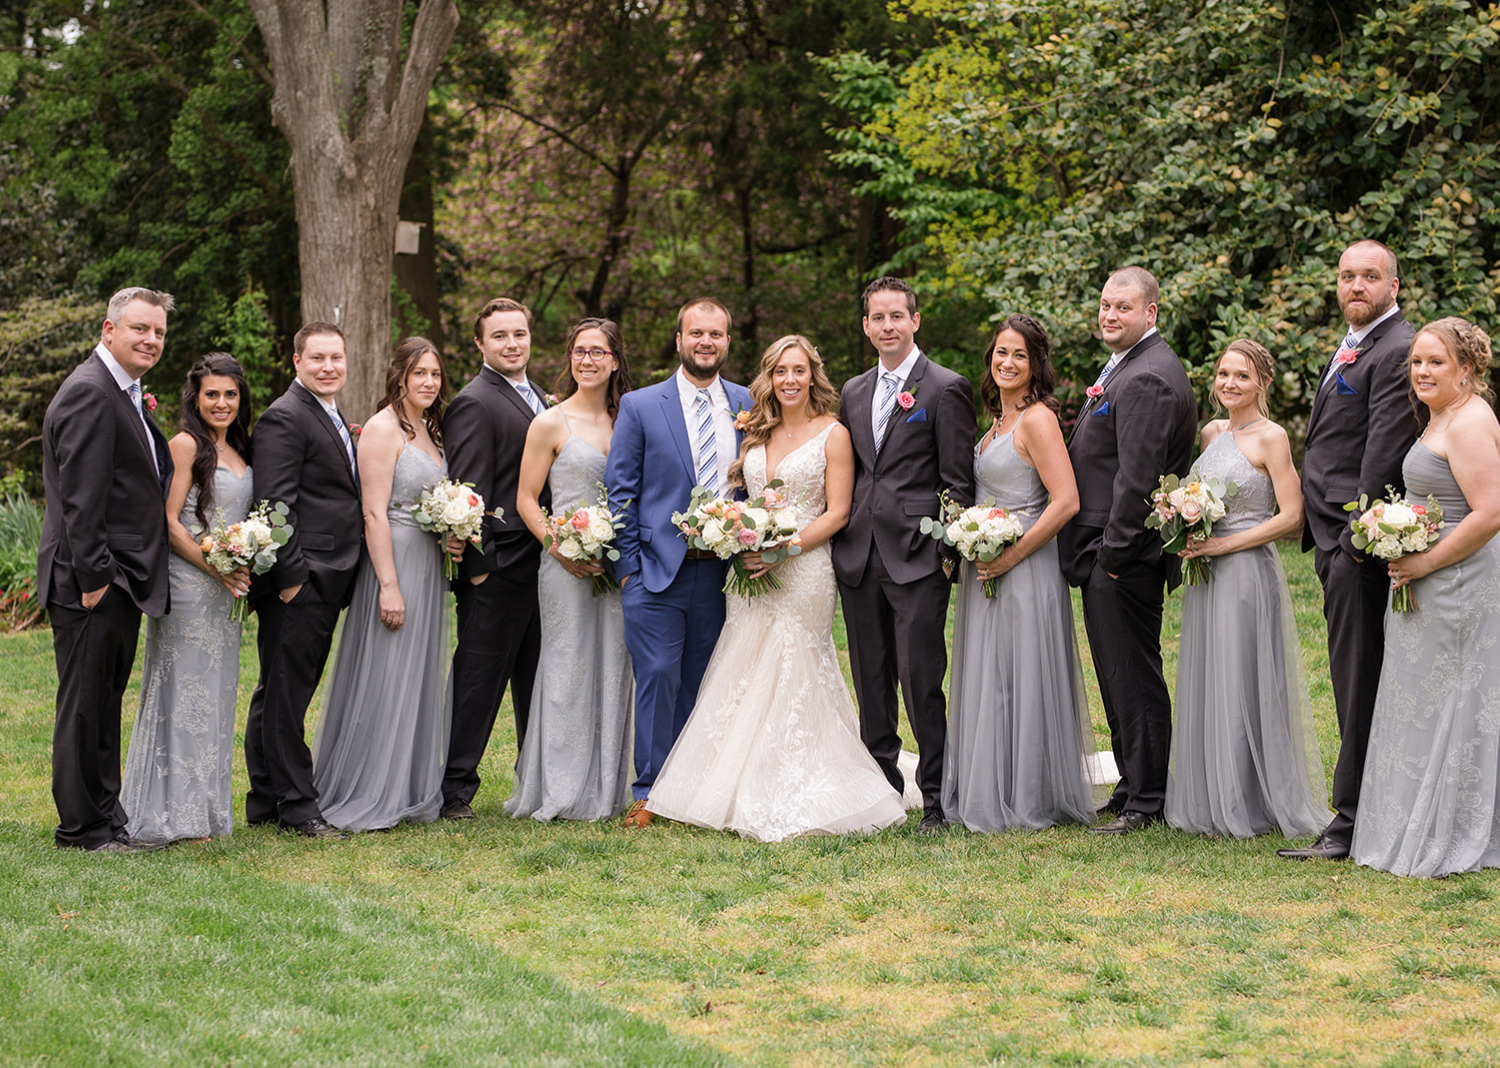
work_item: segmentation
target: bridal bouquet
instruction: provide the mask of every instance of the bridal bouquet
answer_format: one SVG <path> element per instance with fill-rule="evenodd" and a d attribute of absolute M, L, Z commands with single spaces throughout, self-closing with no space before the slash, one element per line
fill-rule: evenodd
<path fill-rule="evenodd" d="M 623 526 L 623 522 L 608 506 L 607 492 L 601 484 L 597 504 L 588 505 L 581 501 L 573 508 L 554 515 L 543 509 L 543 518 L 549 531 L 542 542 L 550 549 L 555 542 L 559 554 L 569 560 L 598 561 L 619 561 L 620 554 L 613 546 L 617 530 Z M 620 588 L 606 565 L 606 570 L 592 578 L 594 596 Z"/>
<path fill-rule="evenodd" d="M 422 530 L 437 534 L 442 539 L 451 534 L 459 539 L 480 546 L 482 536 L 482 520 L 487 515 L 503 519 L 503 509 L 485 510 L 483 498 L 469 484 L 443 479 L 422 493 L 416 504 L 410 507 L 415 522 Z M 445 551 L 443 555 L 445 577 L 451 580 L 458 575 L 458 562 Z"/>
<path fill-rule="evenodd" d="M 274 566 L 280 547 L 288 542 L 295 529 L 288 524 L 289 507 L 281 501 L 274 504 L 263 500 L 240 522 L 225 526 L 221 513 L 218 522 L 198 543 L 208 565 L 221 574 L 228 576 L 243 566 L 255 575 L 266 573 Z M 229 612 L 230 621 L 244 621 L 248 616 L 248 598 L 236 596 Z"/>
<path fill-rule="evenodd" d="M 741 555 L 748 553 L 760 553 L 764 563 L 771 564 L 800 553 L 796 513 L 779 479 L 767 484 L 761 496 L 749 501 L 712 496 L 702 488 L 695 489 L 687 512 L 673 512 L 672 520 L 691 548 L 714 553 L 721 560 L 732 560 L 733 569 L 723 589 L 749 598 L 782 586 L 781 580 L 771 570 L 756 578 L 750 578 Z"/>
<path fill-rule="evenodd" d="M 1224 499 L 1237 495 L 1236 483 L 1203 478 L 1192 470 L 1183 482 L 1174 473 L 1162 476 L 1159 486 L 1150 499 L 1152 511 L 1145 521 L 1146 528 L 1159 529 L 1164 543 L 1162 552 L 1175 554 L 1187 547 L 1190 542 L 1202 541 L 1212 536 L 1213 524 L 1226 514 Z M 1213 567 L 1210 557 L 1192 557 L 1185 562 L 1184 581 L 1187 585 L 1203 584 L 1213 579 Z"/>
<path fill-rule="evenodd" d="M 939 517 L 924 517 L 920 525 L 922 532 L 957 549 L 962 558 L 971 562 L 990 562 L 1002 553 L 1005 548 L 1019 540 L 1024 532 L 1021 521 L 1004 508 L 995 506 L 992 499 L 983 504 L 965 508 L 950 500 L 945 492 L 942 497 Z M 988 599 L 995 596 L 998 578 L 990 578 L 983 581 L 984 594 Z"/>
<path fill-rule="evenodd" d="M 1426 505 L 1412 503 L 1387 485 L 1388 497 L 1367 505 L 1366 494 L 1344 506 L 1346 511 L 1356 513 L 1351 523 L 1353 545 L 1356 549 L 1384 560 L 1394 560 L 1410 553 L 1425 552 L 1435 543 L 1437 533 L 1444 525 L 1443 511 L 1435 497 L 1429 495 Z M 1408 614 L 1417 608 L 1409 585 L 1403 585 L 1392 592 L 1392 611 Z"/>

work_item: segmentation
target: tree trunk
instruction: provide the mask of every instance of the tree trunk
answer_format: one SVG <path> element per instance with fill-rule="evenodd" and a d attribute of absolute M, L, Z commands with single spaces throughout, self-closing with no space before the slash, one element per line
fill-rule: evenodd
<path fill-rule="evenodd" d="M 454 0 L 421 0 L 403 62 L 401 54 L 402 0 L 248 0 L 269 52 L 275 85 L 271 114 L 291 145 L 302 289 L 302 320 L 335 322 L 346 334 L 350 377 L 339 404 L 353 419 L 364 420 L 380 400 L 390 348 L 392 279 L 396 222 L 407 163 L 422 122 L 432 81 L 457 27 L 459 15 Z"/>
<path fill-rule="evenodd" d="M 430 125 L 424 123 L 406 168 L 399 208 L 399 219 L 422 224 L 419 247 L 417 254 L 398 254 L 395 258 L 395 276 L 397 285 L 408 301 L 404 311 L 399 305 L 395 310 L 399 331 L 404 336 L 422 334 L 443 352 L 444 344 L 441 299 L 437 278 L 434 201 L 431 172 L 432 135 Z"/>

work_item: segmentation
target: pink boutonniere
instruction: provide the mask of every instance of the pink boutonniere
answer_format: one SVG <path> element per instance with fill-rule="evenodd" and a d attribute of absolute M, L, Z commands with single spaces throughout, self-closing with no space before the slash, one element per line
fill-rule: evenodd
<path fill-rule="evenodd" d="M 357 444 L 363 429 L 362 425 L 354 422 L 348 422 L 346 425 L 352 439 Z"/>
<path fill-rule="evenodd" d="M 897 395 L 897 402 L 904 411 L 909 411 L 915 403 L 915 396 L 913 391 L 903 391 Z"/>
<path fill-rule="evenodd" d="M 153 394 L 143 390 L 142 395 L 142 404 L 144 409 L 149 412 L 154 412 L 157 406 L 157 400 Z"/>
<path fill-rule="evenodd" d="M 1087 387 L 1085 392 L 1087 397 L 1092 400 L 1102 396 L 1104 389 L 1102 385 L 1095 384 Z"/>
<path fill-rule="evenodd" d="M 741 408 L 735 415 L 733 420 L 735 429 L 742 432 L 748 427 L 751 418 L 749 410 Z"/>
<path fill-rule="evenodd" d="M 553 393 L 544 394 L 544 405 L 549 408 L 560 403 L 558 396 Z"/>
<path fill-rule="evenodd" d="M 1342 349 L 1335 355 L 1335 364 L 1340 367 L 1346 366 L 1352 364 L 1360 354 L 1361 350 L 1357 349 Z"/>

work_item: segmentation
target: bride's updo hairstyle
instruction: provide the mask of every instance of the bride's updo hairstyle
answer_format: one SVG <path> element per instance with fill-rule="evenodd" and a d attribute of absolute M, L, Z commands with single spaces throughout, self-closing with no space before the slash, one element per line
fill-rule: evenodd
<path fill-rule="evenodd" d="M 774 430 L 782 421 L 781 407 L 773 386 L 773 375 L 776 367 L 787 350 L 797 347 L 805 356 L 810 366 L 810 384 L 807 406 L 808 414 L 813 417 L 831 413 L 837 409 L 838 395 L 827 376 L 821 357 L 812 342 L 803 335 L 787 335 L 776 340 L 763 353 L 759 371 L 749 387 L 753 402 L 742 430 L 742 444 L 739 456 L 729 470 L 729 483 L 743 487 L 743 461 L 750 448 L 769 442 Z"/>
<path fill-rule="evenodd" d="M 1488 382 L 1492 351 L 1490 336 L 1485 331 L 1467 320 L 1457 316 L 1443 318 L 1427 323 L 1416 334 L 1432 334 L 1440 340 L 1449 354 L 1461 366 L 1463 379 L 1467 380 L 1467 389 L 1493 405 L 1496 398 Z M 1415 407 L 1416 396 L 1409 384 L 1410 394 Z"/>
<path fill-rule="evenodd" d="M 1257 380 L 1256 407 L 1262 417 L 1269 417 L 1267 393 L 1275 377 L 1275 359 L 1263 345 L 1249 338 L 1236 338 L 1230 342 L 1214 365 L 1214 379 L 1210 384 L 1210 400 L 1215 417 L 1223 413 L 1223 406 L 1218 396 L 1215 384 L 1219 361 L 1230 352 L 1246 357 Z"/>

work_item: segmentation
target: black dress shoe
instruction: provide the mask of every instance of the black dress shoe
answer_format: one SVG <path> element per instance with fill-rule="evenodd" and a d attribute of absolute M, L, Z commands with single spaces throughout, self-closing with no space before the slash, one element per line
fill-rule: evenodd
<path fill-rule="evenodd" d="M 315 817 L 293 824 L 281 823 L 282 828 L 303 837 L 318 839 L 335 840 L 348 839 L 350 835 L 334 827 L 321 817 Z"/>
<path fill-rule="evenodd" d="M 91 848 L 89 852 L 116 854 L 140 854 L 157 852 L 163 850 L 167 847 L 167 843 L 148 842 L 136 840 L 121 834 L 102 844 Z"/>
<path fill-rule="evenodd" d="M 441 819 L 456 820 L 474 820 L 476 816 L 469 804 L 460 800 L 456 800 L 443 805 L 439 814 Z"/>
<path fill-rule="evenodd" d="M 1289 859 L 1306 860 L 1310 859 L 1337 860 L 1348 858 L 1350 851 L 1349 845 L 1321 834 L 1310 846 L 1285 848 L 1277 850 L 1277 856 Z"/>
<path fill-rule="evenodd" d="M 945 832 L 949 825 L 943 813 L 939 810 L 926 810 L 917 828 L 917 833 L 923 835 L 935 835 Z"/>
<path fill-rule="evenodd" d="M 1091 828 L 1095 833 L 1119 835 L 1131 833 L 1145 828 L 1153 824 L 1161 822 L 1162 818 L 1159 814 L 1150 814 L 1133 811 L 1123 811 L 1113 821 Z"/>
<path fill-rule="evenodd" d="M 1117 816 L 1123 812 L 1123 802 L 1119 802 L 1112 798 L 1096 808 L 1096 817 Z"/>

